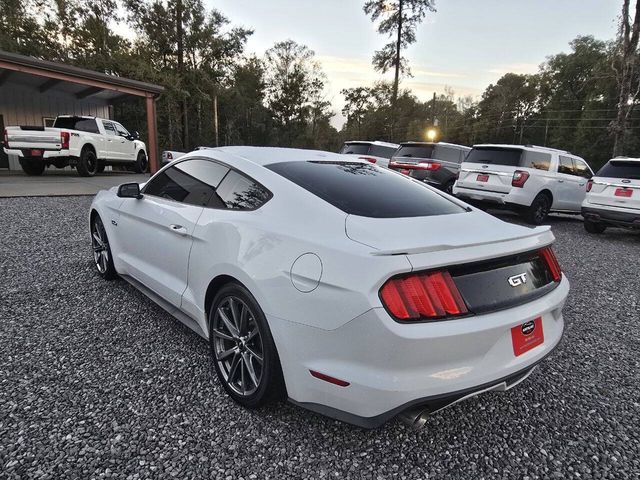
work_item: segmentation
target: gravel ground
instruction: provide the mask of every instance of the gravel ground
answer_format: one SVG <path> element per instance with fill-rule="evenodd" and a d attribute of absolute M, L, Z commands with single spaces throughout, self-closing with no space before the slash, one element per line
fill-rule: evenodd
<path fill-rule="evenodd" d="M 565 311 L 566 335 L 560 347 L 524 384 L 505 394 L 492 393 L 462 403 L 431 417 L 425 430 L 414 433 L 396 420 L 375 431 L 364 431 L 285 404 L 250 413 L 233 403 L 218 386 L 206 343 L 123 281 L 103 282 L 93 270 L 85 218 L 90 201 L 89 197 L 0 199 L 0 440 L 0 478 L 179 478 L 555 478 L 640 478 L 640 291 L 638 278 L 640 235 L 613 229 L 601 236 L 587 236 L 577 218 L 552 218 L 558 257 L 573 286 Z"/>

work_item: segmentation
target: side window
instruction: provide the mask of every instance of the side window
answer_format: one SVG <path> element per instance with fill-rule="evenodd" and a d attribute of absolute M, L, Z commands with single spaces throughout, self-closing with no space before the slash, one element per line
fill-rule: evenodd
<path fill-rule="evenodd" d="M 82 120 L 78 120 L 75 125 L 76 130 L 82 131 L 90 133 L 99 133 L 97 126 L 96 121 L 92 119 L 84 119 Z"/>
<path fill-rule="evenodd" d="M 590 169 L 587 164 L 583 161 L 576 158 L 574 158 L 575 171 L 575 175 L 590 179 L 593 175 Z"/>
<path fill-rule="evenodd" d="M 568 174 L 570 175 L 574 175 L 574 170 L 572 158 L 564 156 L 559 156 L 558 173 Z"/>
<path fill-rule="evenodd" d="M 102 121 L 103 126 L 107 135 L 116 135 L 116 131 L 114 125 L 110 122 L 106 121 Z"/>
<path fill-rule="evenodd" d="M 550 167 L 551 159 L 551 155 L 547 153 L 538 152 L 530 151 L 525 151 L 522 161 L 522 165 L 523 167 L 536 169 L 548 171 Z"/>
<path fill-rule="evenodd" d="M 153 178 L 146 186 L 144 190 L 145 194 L 161 197 L 188 204 L 200 206 L 209 206 L 224 208 L 224 204 L 216 194 L 216 189 L 229 170 L 228 168 L 220 164 L 206 160 L 198 159 L 192 159 L 177 164 L 165 170 Z"/>
<path fill-rule="evenodd" d="M 436 145 L 433 157 L 436 159 L 449 162 L 459 163 L 459 153 L 458 149 L 450 147 Z"/>
<path fill-rule="evenodd" d="M 230 171 L 226 176 L 217 189 L 217 195 L 224 204 L 226 208 L 236 210 L 254 210 L 258 208 L 268 201 L 271 196 L 270 192 L 260 185 L 245 176 L 234 171 Z"/>
<path fill-rule="evenodd" d="M 121 125 L 118 123 L 114 123 L 115 128 L 118 135 L 127 137 L 129 136 L 129 132 Z"/>

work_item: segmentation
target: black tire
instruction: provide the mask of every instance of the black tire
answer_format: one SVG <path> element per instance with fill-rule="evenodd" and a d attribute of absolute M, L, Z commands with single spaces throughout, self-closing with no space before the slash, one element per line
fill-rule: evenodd
<path fill-rule="evenodd" d="M 146 155 L 144 151 L 140 151 L 138 154 L 136 161 L 134 165 L 134 171 L 137 173 L 146 173 L 148 170 L 148 160 Z"/>
<path fill-rule="evenodd" d="M 81 155 L 77 162 L 76 167 L 79 175 L 85 177 L 90 177 L 94 176 L 97 172 L 99 163 L 96 155 L 94 151 L 90 148 L 84 148 L 81 153 Z"/>
<path fill-rule="evenodd" d="M 284 382 L 278 354 L 265 316 L 257 302 L 247 289 L 237 283 L 229 283 L 221 288 L 215 297 L 208 313 L 209 317 L 210 347 L 214 366 L 219 380 L 225 390 L 234 401 L 247 408 L 258 408 L 266 404 L 283 399 L 285 395 Z M 261 355 L 262 365 L 258 360 Z M 231 310 L 235 305 L 235 313 Z"/>
<path fill-rule="evenodd" d="M 529 223 L 535 225 L 540 225 L 547 219 L 551 206 L 551 200 L 547 194 L 543 193 L 539 193 L 534 199 L 530 207 L 524 210 L 523 215 L 524 219 Z"/>
<path fill-rule="evenodd" d="M 104 162 L 100 161 L 99 161 L 97 166 L 96 173 L 100 173 L 104 172 L 105 168 L 106 168 L 106 164 Z"/>
<path fill-rule="evenodd" d="M 114 266 L 113 259 L 106 231 L 100 216 L 96 213 L 91 220 L 91 237 L 94 259 L 94 263 L 98 272 L 104 279 L 109 280 L 115 279 L 118 275 Z"/>
<path fill-rule="evenodd" d="M 604 225 L 600 223 L 595 222 L 588 220 L 584 220 L 584 228 L 588 233 L 593 234 L 601 234 L 605 231 L 607 227 Z"/>
<path fill-rule="evenodd" d="M 42 175 L 45 169 L 44 162 L 40 159 L 26 158 L 23 157 L 18 159 L 23 171 L 30 176 L 37 176 Z"/>

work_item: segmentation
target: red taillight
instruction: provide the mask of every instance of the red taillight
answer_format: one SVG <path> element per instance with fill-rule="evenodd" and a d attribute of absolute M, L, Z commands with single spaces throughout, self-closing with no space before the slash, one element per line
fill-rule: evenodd
<path fill-rule="evenodd" d="M 408 170 L 422 170 L 435 171 L 441 168 L 441 164 L 437 162 L 426 161 L 415 164 L 402 163 L 394 162 L 390 162 L 389 167 L 393 169 Z"/>
<path fill-rule="evenodd" d="M 380 291 L 381 300 L 389 312 L 399 320 L 419 320 L 423 318 L 439 318 L 469 313 L 467 307 L 449 273 L 445 271 L 412 274 L 407 276 L 392 278 L 385 283 Z"/>
<path fill-rule="evenodd" d="M 530 176 L 528 172 L 516 170 L 514 173 L 512 180 L 512 186 L 522 188 L 529 177 Z"/>
<path fill-rule="evenodd" d="M 359 159 L 368 161 L 369 162 L 374 164 L 377 163 L 377 159 L 372 157 L 366 156 L 360 156 Z"/>
<path fill-rule="evenodd" d="M 69 149 L 70 135 L 70 133 L 64 131 L 60 133 L 61 143 L 61 149 Z"/>
<path fill-rule="evenodd" d="M 544 260 L 553 278 L 554 282 L 560 281 L 562 276 L 562 271 L 558 261 L 551 247 L 547 247 L 539 251 L 540 255 Z"/>
<path fill-rule="evenodd" d="M 7 129 L 4 129 L 4 144 L 5 148 L 9 149 L 8 133 Z"/>
<path fill-rule="evenodd" d="M 435 171 L 439 169 L 440 169 L 441 165 L 440 163 L 434 162 L 421 162 L 416 166 L 420 169 L 428 170 L 431 171 Z"/>
<path fill-rule="evenodd" d="M 592 188 L 593 184 L 593 180 L 588 180 L 587 184 L 586 185 L 586 192 L 590 192 Z"/>

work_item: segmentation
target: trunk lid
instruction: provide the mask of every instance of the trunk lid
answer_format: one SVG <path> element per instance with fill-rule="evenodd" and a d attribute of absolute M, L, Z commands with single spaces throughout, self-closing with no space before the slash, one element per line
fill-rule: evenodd
<path fill-rule="evenodd" d="M 457 186 L 464 188 L 502 193 L 509 193 L 512 187 L 512 183 L 513 175 L 517 168 L 512 166 L 471 163 L 464 162 L 461 166 Z"/>

